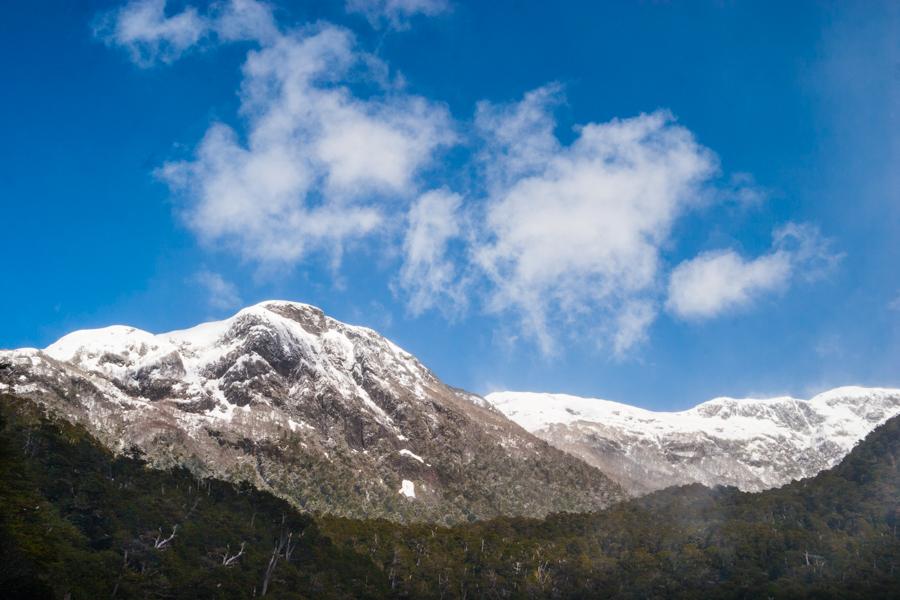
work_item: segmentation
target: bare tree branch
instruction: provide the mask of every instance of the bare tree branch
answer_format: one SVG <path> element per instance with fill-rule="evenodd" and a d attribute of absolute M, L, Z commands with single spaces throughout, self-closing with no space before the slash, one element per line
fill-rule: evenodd
<path fill-rule="evenodd" d="M 158 549 L 162 549 L 168 544 L 175 538 L 178 525 L 177 524 L 173 526 L 171 535 L 168 538 L 162 539 L 162 530 L 163 529 L 159 528 L 159 533 L 154 542 L 154 548 Z"/>
<path fill-rule="evenodd" d="M 223 557 L 223 566 L 230 566 L 235 561 L 243 555 L 245 547 L 245 542 L 242 542 L 240 549 L 238 553 L 234 555 L 229 557 L 230 546 L 226 546 L 226 551 Z"/>

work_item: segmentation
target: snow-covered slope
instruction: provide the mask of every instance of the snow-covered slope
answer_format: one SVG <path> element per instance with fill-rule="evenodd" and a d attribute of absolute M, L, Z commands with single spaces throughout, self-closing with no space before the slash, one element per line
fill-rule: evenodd
<path fill-rule="evenodd" d="M 696 482 L 706 485 L 733 485 L 747 491 L 759 491 L 813 475 L 838 463 L 850 449 L 876 427 L 900 412 L 900 389 L 841 387 L 805 400 L 788 397 L 764 399 L 716 398 L 683 412 L 654 412 L 611 401 L 558 394 L 503 392 L 489 394 L 486 399 L 505 415 L 539 437 L 601 469 L 635 495 L 674 485 Z"/>
<path fill-rule="evenodd" d="M 130 327 L 117 326 L 71 333 L 45 349 L 0 352 L 0 392 L 41 403 L 56 415 L 82 423 L 116 452 L 139 450 L 156 466 L 184 465 L 198 474 L 248 481 L 272 491 L 305 509 L 357 517 L 382 516 L 399 520 L 457 522 L 506 514 L 539 516 L 553 511 L 598 509 L 623 497 L 622 490 L 597 470 L 527 433 L 474 395 L 446 386 L 414 357 L 370 329 L 343 324 L 304 304 L 271 300 L 245 309 L 228 319 L 184 330 L 156 335 Z"/>

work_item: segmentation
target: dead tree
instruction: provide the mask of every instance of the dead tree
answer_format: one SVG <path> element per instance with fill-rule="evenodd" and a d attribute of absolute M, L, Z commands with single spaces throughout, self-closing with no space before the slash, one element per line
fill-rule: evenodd
<path fill-rule="evenodd" d="M 293 532 L 286 531 L 285 522 L 285 517 L 283 514 L 282 519 L 282 525 L 280 534 L 274 545 L 272 554 L 266 569 L 262 585 L 260 596 L 266 595 L 271 579 L 279 560 L 283 558 L 290 562 L 291 555 L 297 543 L 293 540 Z"/>
<path fill-rule="evenodd" d="M 535 570 L 535 577 L 538 583 L 543 587 L 549 581 L 550 577 L 549 565 L 549 561 L 543 560 L 545 561 L 539 561 L 537 566 Z"/>
<path fill-rule="evenodd" d="M 173 526 L 171 535 L 168 538 L 162 539 L 162 530 L 163 529 L 159 528 L 159 533 L 154 541 L 154 549 L 162 549 L 168 544 L 175 538 L 178 525 L 177 524 Z"/>
<path fill-rule="evenodd" d="M 227 567 L 234 563 L 235 561 L 243 555 L 245 547 L 245 542 L 242 542 L 240 548 L 239 552 L 234 555 L 229 556 L 230 550 L 230 545 L 226 545 L 226 551 L 223 557 L 222 565 Z"/>

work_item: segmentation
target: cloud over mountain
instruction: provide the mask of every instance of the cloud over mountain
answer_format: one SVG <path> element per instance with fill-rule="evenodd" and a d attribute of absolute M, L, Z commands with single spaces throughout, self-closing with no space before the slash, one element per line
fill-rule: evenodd
<path fill-rule="evenodd" d="M 555 353 L 564 338 L 588 337 L 614 356 L 625 357 L 644 341 L 663 307 L 678 318 L 699 319 L 744 307 L 764 294 L 783 289 L 815 264 L 824 273 L 835 258 L 815 230 L 802 224 L 779 228 L 771 252 L 750 260 L 727 248 L 678 262 L 676 223 L 717 203 L 761 204 L 767 195 L 748 173 L 722 174 L 717 155 L 667 109 L 578 125 L 570 136 L 560 135 L 554 109 L 565 101 L 561 84 L 549 84 L 526 93 L 518 102 L 479 101 L 472 115 L 452 115 L 446 104 L 414 93 L 386 61 L 366 51 L 349 29 L 325 22 L 289 26 L 277 23 L 270 5 L 254 0 L 231 0 L 212 4 L 205 12 L 190 6 L 168 13 L 165 0 L 135 0 L 99 18 L 97 33 L 106 43 L 124 48 L 135 63 L 144 66 L 174 61 L 192 49 L 240 41 L 251 43 L 241 70 L 240 110 L 233 120 L 212 122 L 190 157 L 168 161 L 155 171 L 178 199 L 179 213 L 190 230 L 209 248 L 222 247 L 253 264 L 292 266 L 323 259 L 335 270 L 349 247 L 376 243 L 392 261 L 391 288 L 414 316 L 433 309 L 455 316 L 472 309 L 510 320 L 545 354 Z M 345 6 L 378 24 L 404 29 L 413 15 L 434 15 L 449 9 L 441 0 L 350 0 Z M 443 160 L 450 150 L 459 150 L 463 159 Z"/>
<path fill-rule="evenodd" d="M 648 310 L 638 308 L 654 288 L 660 269 L 660 246 L 667 241 L 674 221 L 701 201 L 704 186 L 716 173 L 718 163 L 713 153 L 698 143 L 690 132 L 665 111 L 581 126 L 573 143 L 564 146 L 553 134 L 555 123 L 548 109 L 557 92 L 544 87 L 527 95 L 521 103 L 506 106 L 480 105 L 477 122 L 486 140 L 490 188 L 485 221 L 488 237 L 476 249 L 475 260 L 495 286 L 488 303 L 493 310 L 514 310 L 546 351 L 554 346 L 548 322 L 551 313 L 592 314 L 611 326 L 617 352 L 627 350 L 650 322 Z"/>

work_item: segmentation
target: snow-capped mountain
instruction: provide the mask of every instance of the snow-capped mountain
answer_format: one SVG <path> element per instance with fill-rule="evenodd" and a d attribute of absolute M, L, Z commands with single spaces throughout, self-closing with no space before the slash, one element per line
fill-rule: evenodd
<path fill-rule="evenodd" d="M 681 412 L 654 412 L 611 401 L 558 394 L 500 392 L 487 395 L 487 400 L 505 415 L 539 437 L 597 467 L 636 495 L 679 484 L 732 485 L 746 491 L 760 491 L 813 475 L 838 463 L 869 432 L 900 412 L 900 389 L 842 387 L 818 395 L 809 400 L 784 397 L 765 399 L 717 398 Z"/>
<path fill-rule="evenodd" d="M 343 324 L 306 304 L 272 301 L 245 308 L 229 319 L 158 335 L 124 326 L 74 332 L 41 351 L 32 349 L 0 352 L 0 391 L 8 402 L 29 399 L 45 406 L 51 413 L 81 423 L 115 452 L 140 451 L 155 467 L 184 466 L 198 474 L 251 482 L 309 510 L 358 517 L 382 516 L 399 520 L 422 520 L 451 523 L 507 514 L 537 516 L 556 511 L 581 511 L 601 508 L 624 497 L 622 489 L 594 468 L 532 436 L 476 396 L 445 385 L 417 359 L 370 329 Z"/>

